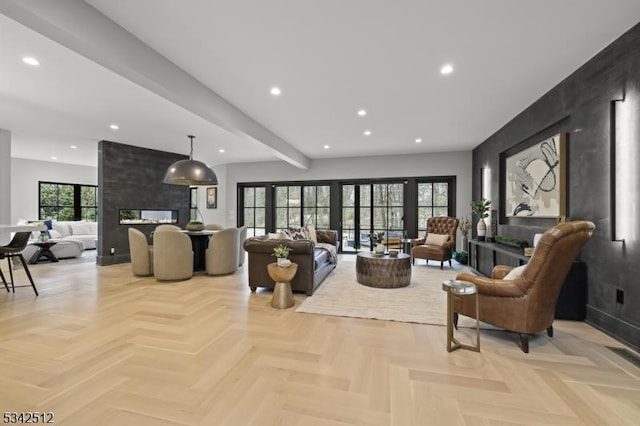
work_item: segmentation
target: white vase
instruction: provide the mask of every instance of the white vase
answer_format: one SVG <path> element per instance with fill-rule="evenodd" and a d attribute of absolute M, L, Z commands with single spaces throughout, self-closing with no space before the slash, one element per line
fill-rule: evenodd
<path fill-rule="evenodd" d="M 485 240 L 486 230 L 486 225 L 484 221 L 484 218 L 480 218 L 478 221 L 477 226 L 477 231 L 478 241 L 483 241 Z"/>
<path fill-rule="evenodd" d="M 289 259 L 285 258 L 277 258 L 277 264 L 279 267 L 286 268 L 290 266 L 291 266 L 291 262 Z"/>
<path fill-rule="evenodd" d="M 384 254 L 386 248 L 384 244 L 382 243 L 378 243 L 375 247 L 375 253 L 378 254 Z"/>

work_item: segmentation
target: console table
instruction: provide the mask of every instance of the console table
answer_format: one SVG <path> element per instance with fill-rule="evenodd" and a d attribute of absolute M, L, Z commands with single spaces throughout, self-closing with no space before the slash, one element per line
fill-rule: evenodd
<path fill-rule="evenodd" d="M 574 261 L 558 297 L 555 314 L 555 318 L 560 319 L 566 319 L 582 321 L 586 318 L 587 287 L 586 264 L 581 261 Z M 504 264 L 497 261 L 498 255 L 516 262 L 520 265 L 528 263 L 530 257 L 524 256 L 523 249 L 509 247 L 501 244 L 474 240 L 469 240 L 469 262 L 471 267 L 480 273 L 487 276 L 491 276 L 491 270 L 498 264 Z M 482 269 L 480 256 L 481 252 L 489 253 L 491 260 L 490 270 Z"/>
<path fill-rule="evenodd" d="M 479 264 L 480 264 L 479 257 L 480 248 L 491 251 L 492 259 L 492 264 L 491 269 L 497 265 L 497 253 L 503 254 L 510 258 L 516 259 L 519 265 L 522 265 L 528 262 L 529 258 L 523 254 L 523 249 L 513 248 L 496 243 L 486 242 L 474 240 L 469 240 L 469 261 L 471 266 L 478 271 L 481 271 Z M 490 272 L 484 275 L 490 275 Z"/>

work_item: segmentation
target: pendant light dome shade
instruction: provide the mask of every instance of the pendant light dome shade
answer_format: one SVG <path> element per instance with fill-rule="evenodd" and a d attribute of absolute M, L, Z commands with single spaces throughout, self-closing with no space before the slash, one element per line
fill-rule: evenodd
<path fill-rule="evenodd" d="M 199 161 L 193 159 L 193 142 L 194 136 L 188 135 L 191 140 L 191 151 L 189 160 L 180 160 L 175 162 L 168 167 L 163 180 L 164 183 L 178 185 L 218 185 L 218 180 L 214 171 L 205 164 Z"/>

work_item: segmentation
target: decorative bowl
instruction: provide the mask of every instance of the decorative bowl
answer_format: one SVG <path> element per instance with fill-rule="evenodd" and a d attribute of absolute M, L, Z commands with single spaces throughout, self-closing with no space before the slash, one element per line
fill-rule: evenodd
<path fill-rule="evenodd" d="M 389 252 L 389 256 L 392 257 L 397 257 L 399 252 L 396 250 L 390 250 Z"/>
<path fill-rule="evenodd" d="M 191 223 L 187 223 L 186 228 L 189 231 L 200 231 L 204 230 L 204 224 L 202 223 L 193 223 L 189 222 Z"/>

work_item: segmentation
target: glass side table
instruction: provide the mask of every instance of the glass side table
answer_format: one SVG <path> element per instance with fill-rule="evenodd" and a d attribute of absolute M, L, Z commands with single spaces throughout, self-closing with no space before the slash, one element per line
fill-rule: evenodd
<path fill-rule="evenodd" d="M 451 352 L 460 348 L 480 352 L 480 341 L 478 312 L 479 314 L 478 292 L 476 286 L 473 284 L 468 282 L 456 280 L 445 280 L 442 284 L 442 288 L 447 294 L 447 351 Z M 453 299 L 452 295 L 461 296 L 470 296 L 475 295 L 476 315 L 476 345 L 474 346 L 460 343 L 454 336 L 453 328 Z"/>

